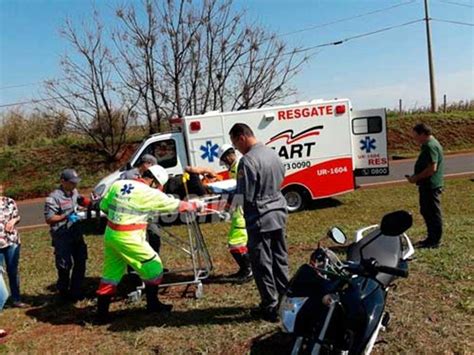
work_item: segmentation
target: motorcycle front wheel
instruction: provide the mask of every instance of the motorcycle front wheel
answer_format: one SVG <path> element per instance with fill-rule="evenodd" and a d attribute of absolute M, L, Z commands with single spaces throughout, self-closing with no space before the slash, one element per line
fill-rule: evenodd
<path fill-rule="evenodd" d="M 326 347 L 322 347 L 318 344 L 312 339 L 305 337 L 296 337 L 292 348 L 291 355 L 330 355 L 328 354 L 335 355 L 347 355 L 348 351 L 333 350 L 332 351 Z"/>

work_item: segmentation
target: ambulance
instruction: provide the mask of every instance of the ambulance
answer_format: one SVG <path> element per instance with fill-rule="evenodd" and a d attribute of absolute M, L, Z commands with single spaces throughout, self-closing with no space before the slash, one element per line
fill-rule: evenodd
<path fill-rule="evenodd" d="M 288 203 L 288 207 L 291 212 L 303 209 L 309 201 L 343 194 L 355 190 L 355 176 L 368 176 L 387 175 L 389 171 L 387 148 L 387 129 L 385 109 L 354 110 L 349 99 L 336 99 L 332 100 L 316 100 L 287 105 L 229 112 L 214 111 L 172 120 L 175 129 L 167 133 L 154 134 L 146 138 L 135 152 L 126 166 L 103 179 L 94 190 L 95 196 L 100 197 L 123 170 L 134 167 L 143 154 L 152 154 L 171 176 L 181 175 L 186 166 L 210 167 L 221 174 L 225 180 L 229 178 L 224 168 L 219 164 L 218 151 L 220 146 L 231 141 L 228 132 L 235 123 L 245 123 L 251 127 L 257 139 L 277 153 L 286 169 L 286 176 L 282 185 L 282 191 Z"/>

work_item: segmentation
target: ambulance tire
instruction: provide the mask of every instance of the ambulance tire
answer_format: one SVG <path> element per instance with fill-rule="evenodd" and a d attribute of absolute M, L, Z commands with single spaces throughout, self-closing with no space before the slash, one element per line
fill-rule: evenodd
<path fill-rule="evenodd" d="M 306 208 L 310 198 L 310 194 L 304 187 L 298 186 L 292 186 L 285 188 L 282 192 L 287 202 L 289 213 L 300 211 Z"/>

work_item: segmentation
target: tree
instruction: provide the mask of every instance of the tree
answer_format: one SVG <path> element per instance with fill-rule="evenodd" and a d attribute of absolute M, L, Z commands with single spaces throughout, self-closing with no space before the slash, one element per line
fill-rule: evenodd
<path fill-rule="evenodd" d="M 167 125 L 167 119 L 176 116 L 201 114 L 211 110 L 237 110 L 262 107 L 267 104 L 281 102 L 295 91 L 289 85 L 307 58 L 299 56 L 299 48 L 291 48 L 275 35 L 254 24 L 245 24 L 245 13 L 234 11 L 232 0 L 206 0 L 195 2 L 188 0 L 143 0 L 140 6 L 134 3 L 116 8 L 117 27 L 110 31 L 112 50 L 105 45 L 104 30 L 95 12 L 94 25 L 91 29 L 84 26 L 80 34 L 68 20 L 63 31 L 65 37 L 82 57 L 83 61 L 79 63 L 66 56 L 61 63 L 68 80 L 49 83 L 49 94 L 60 97 L 59 102 L 72 113 L 74 126 L 85 132 L 103 147 L 103 151 L 110 157 L 117 153 L 126 133 L 126 128 L 132 112 L 143 118 L 150 134 L 162 130 Z M 101 129 L 118 119 L 120 123 L 115 130 Z M 98 120 L 102 122 L 91 129 L 90 120 Z M 112 109 L 112 101 L 122 103 L 119 108 Z M 115 79 L 116 85 L 112 85 L 111 77 Z"/>
<path fill-rule="evenodd" d="M 71 118 L 68 123 L 69 128 L 85 133 L 98 145 L 98 152 L 111 162 L 119 159 L 118 155 L 127 138 L 127 129 L 130 121 L 134 114 L 134 108 L 138 101 L 138 97 L 118 91 L 112 80 L 114 73 L 114 58 L 104 42 L 104 30 L 97 13 L 95 11 L 91 27 L 84 22 L 80 31 L 74 27 L 71 21 L 67 20 L 61 32 L 75 52 L 75 56 L 64 55 L 60 64 L 66 80 L 51 80 L 46 83 L 46 93 L 50 99 L 48 109 L 53 111 L 64 110 Z"/>
<path fill-rule="evenodd" d="M 233 11 L 232 1 L 206 0 L 198 3 L 186 0 L 172 1 L 159 1 L 145 0 L 140 12 L 132 5 L 120 8 L 116 12 L 121 24 L 120 28 L 114 32 L 114 40 L 128 71 L 122 75 L 127 83 L 128 88 L 140 93 L 140 102 L 147 117 L 150 132 L 160 128 L 162 119 L 170 117 L 174 114 L 179 116 L 205 113 L 210 110 L 237 110 L 263 106 L 267 104 L 281 101 L 293 93 L 289 84 L 307 58 L 298 58 L 298 48 L 291 49 L 274 35 L 253 24 L 249 25 L 244 24 L 245 13 Z M 151 126 L 153 120 L 155 125 Z"/>

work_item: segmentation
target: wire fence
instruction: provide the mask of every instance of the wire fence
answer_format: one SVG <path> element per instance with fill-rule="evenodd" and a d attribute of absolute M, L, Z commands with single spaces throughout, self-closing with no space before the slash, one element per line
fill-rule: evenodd
<path fill-rule="evenodd" d="M 474 111 L 474 99 L 461 100 L 449 102 L 447 94 L 444 93 L 442 103 L 438 107 L 438 112 L 442 112 L 444 113 L 456 111 Z M 415 104 L 413 107 L 405 107 L 403 99 L 400 98 L 398 101 L 398 107 L 393 109 L 388 109 L 388 112 L 392 113 L 401 114 L 422 113 L 426 113 L 431 112 L 431 106 L 427 105 L 421 105 L 419 106 Z"/>

